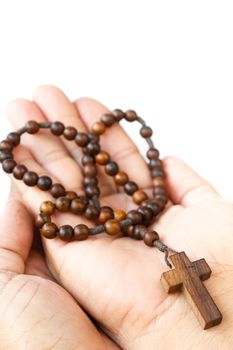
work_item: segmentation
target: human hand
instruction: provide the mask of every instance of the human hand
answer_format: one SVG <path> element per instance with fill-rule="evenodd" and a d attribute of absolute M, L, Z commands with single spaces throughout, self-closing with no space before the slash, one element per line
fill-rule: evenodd
<path fill-rule="evenodd" d="M 231 332 L 233 307 L 232 302 L 233 293 L 232 288 L 233 282 L 231 245 L 233 240 L 233 206 L 221 198 L 213 188 L 181 161 L 172 157 L 165 159 L 164 165 L 167 176 L 167 185 L 171 202 L 154 227 L 159 233 L 162 240 L 171 247 L 179 251 L 185 250 L 191 260 L 205 257 L 213 272 L 211 278 L 205 283 L 210 292 L 223 314 L 223 322 L 218 326 L 206 331 L 201 329 L 185 300 L 179 293 L 168 295 L 164 292 L 159 282 L 161 274 L 166 268 L 163 255 L 159 252 L 127 237 L 115 238 L 103 234 L 90 238 L 86 241 L 65 243 L 59 239 L 49 240 L 43 239 L 48 265 L 54 276 L 76 299 L 80 304 L 119 345 L 125 349 L 174 349 L 211 349 L 221 343 L 221 349 L 229 349 L 233 343 Z M 75 126 L 80 131 L 85 131 L 102 113 L 106 112 L 106 108 L 94 100 L 88 99 L 79 99 L 73 105 L 61 91 L 53 87 L 46 86 L 37 89 L 34 95 L 34 102 L 18 100 L 10 104 L 8 111 L 9 118 L 14 128 L 18 128 L 31 118 L 38 121 L 51 120 L 58 120 L 67 125 Z M 16 159 L 39 174 L 49 174 L 64 185 L 67 190 L 81 191 L 82 176 L 79 164 L 81 153 L 77 146 L 42 132 L 34 136 L 26 135 L 22 138 L 24 146 L 16 149 Z M 114 126 L 102 136 L 102 148 L 110 153 L 113 159 L 119 163 L 121 169 L 127 172 L 132 180 L 136 181 L 141 188 L 151 188 L 151 183 L 148 168 L 132 142 L 118 124 Z M 124 193 L 117 193 L 113 183 L 101 172 L 102 192 L 102 203 L 116 208 L 131 209 L 131 201 Z M 16 182 L 26 206 L 36 215 L 41 201 L 51 198 L 37 189 L 26 188 L 22 183 Z M 76 225 L 79 220 L 71 214 L 57 215 L 57 223 Z"/>

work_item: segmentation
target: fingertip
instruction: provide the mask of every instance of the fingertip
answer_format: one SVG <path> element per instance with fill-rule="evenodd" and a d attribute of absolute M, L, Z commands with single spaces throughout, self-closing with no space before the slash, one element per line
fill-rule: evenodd
<path fill-rule="evenodd" d="M 83 118 L 84 122 L 90 127 L 90 124 L 97 119 L 104 113 L 110 112 L 109 111 L 109 109 L 103 104 L 97 100 L 93 98 L 89 97 L 80 97 L 74 101 L 74 105 L 75 105 L 79 113 Z"/>

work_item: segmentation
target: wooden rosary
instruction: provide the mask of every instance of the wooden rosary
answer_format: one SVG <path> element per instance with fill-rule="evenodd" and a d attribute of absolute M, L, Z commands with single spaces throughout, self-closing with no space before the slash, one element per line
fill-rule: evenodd
<path fill-rule="evenodd" d="M 40 212 L 36 219 L 35 225 L 40 231 L 41 235 L 48 239 L 58 237 L 63 240 L 68 241 L 74 240 L 81 241 L 87 239 L 89 235 L 94 235 L 104 232 L 113 236 L 122 233 L 134 239 L 141 240 L 149 247 L 155 247 L 165 253 L 165 261 L 170 268 L 175 267 L 161 275 L 161 282 L 167 293 L 182 290 L 203 328 L 206 329 L 221 323 L 222 315 L 202 282 L 210 277 L 211 271 L 204 258 L 191 263 L 184 252 L 178 253 L 170 248 L 161 241 L 157 232 L 149 228 L 158 215 L 163 211 L 168 200 L 168 196 L 165 185 L 165 176 L 162 162 L 159 158 L 159 151 L 155 148 L 151 139 L 152 130 L 132 109 L 124 112 L 118 108 L 111 112 L 102 115 L 100 121 L 95 122 L 90 133 L 79 132 L 72 126 L 65 127 L 61 122 L 44 122 L 28 121 L 25 126 L 15 132 L 11 132 L 4 141 L 0 142 L 0 161 L 5 172 L 13 175 L 16 179 L 21 180 L 28 186 L 36 186 L 43 191 L 49 191 L 56 201 L 44 201 L 40 207 Z M 84 178 L 83 182 L 85 195 L 80 195 L 72 191 L 67 191 L 62 184 L 52 182 L 51 178 L 47 176 L 39 176 L 33 171 L 28 170 L 23 164 L 17 164 L 13 157 L 13 149 L 20 143 L 21 137 L 24 133 L 35 134 L 41 129 L 49 129 L 54 136 L 63 136 L 66 140 L 74 141 L 83 151 L 82 162 Z M 100 136 L 115 123 L 123 119 L 131 122 L 138 121 L 141 125 L 140 134 L 147 142 L 149 146 L 147 153 L 148 162 L 153 184 L 153 198 L 148 198 L 147 193 L 138 188 L 137 184 L 129 179 L 127 174 L 119 168 L 117 163 L 111 160 L 110 155 L 100 148 Z M 128 196 L 132 196 L 134 203 L 139 206 L 136 210 L 132 210 L 127 213 L 120 209 L 116 211 L 107 206 L 100 206 L 100 191 L 97 176 L 97 165 L 104 166 L 106 174 L 112 177 L 116 185 L 122 187 Z M 88 228 L 85 224 L 80 224 L 73 227 L 69 225 L 64 225 L 58 228 L 56 224 L 52 222 L 52 216 L 56 210 L 62 212 L 71 212 L 77 215 L 83 215 L 97 225 L 93 228 Z"/>

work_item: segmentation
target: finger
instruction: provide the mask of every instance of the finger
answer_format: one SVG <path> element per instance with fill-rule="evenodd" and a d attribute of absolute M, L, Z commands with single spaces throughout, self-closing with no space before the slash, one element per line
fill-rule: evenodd
<path fill-rule="evenodd" d="M 1 215 L 0 220 L 0 271 L 8 271 L 19 274 L 24 272 L 26 259 L 27 259 L 32 242 L 33 236 L 33 230 L 32 219 L 25 207 L 21 202 L 19 193 L 15 186 L 12 186 L 9 198 L 7 202 L 4 210 Z"/>
<path fill-rule="evenodd" d="M 59 139 L 54 136 L 47 130 L 40 130 L 37 134 L 33 135 L 24 134 L 22 137 L 22 143 L 30 149 L 33 156 L 39 163 L 47 171 L 57 178 L 63 185 L 66 184 L 66 190 L 81 189 L 82 175 L 81 170 L 75 161 L 70 156 L 65 147 Z M 35 120 L 39 122 L 46 121 L 46 118 L 36 104 L 27 100 L 19 99 L 13 101 L 8 105 L 7 112 L 8 118 L 15 129 L 19 128 L 29 120 Z M 69 171 L 64 171 L 65 168 Z"/>
<path fill-rule="evenodd" d="M 103 134 L 101 138 L 101 144 L 103 149 L 109 152 L 113 160 L 117 162 L 122 170 L 126 172 L 132 180 L 136 182 L 141 188 L 151 187 L 151 179 L 150 175 L 149 170 L 142 156 L 137 148 L 135 144 L 119 124 L 115 123 L 112 127 Z M 89 129 L 90 129 L 95 121 L 99 120 L 100 116 L 105 113 L 110 111 L 106 107 L 97 101 L 93 99 L 89 98 L 80 98 L 74 102 L 81 117 Z M 135 169 L 140 169 L 140 171 L 135 171 Z"/>
<path fill-rule="evenodd" d="M 45 86 L 40 87 L 35 90 L 34 95 L 34 99 L 39 107 L 47 117 L 49 121 L 59 121 L 63 123 L 67 126 L 73 126 L 79 131 L 84 132 L 88 131 L 84 123 L 80 117 L 80 115 L 74 104 L 73 104 L 61 90 L 56 87 L 52 86 Z M 72 156 L 79 164 L 81 164 L 82 150 L 73 142 L 68 142 L 62 138 L 62 140 Z M 116 189 L 111 180 L 104 181 L 100 181 L 101 189 L 101 194 L 106 195 Z M 100 177 L 101 179 L 104 173 L 102 169 L 100 172 Z"/>
<path fill-rule="evenodd" d="M 168 189 L 169 195 L 174 204 L 181 204 L 184 206 L 189 206 L 194 205 L 201 202 L 205 200 L 212 199 L 220 197 L 217 192 L 213 187 L 186 164 L 181 160 L 175 157 L 168 157 L 164 159 L 164 169 L 166 174 L 166 178 Z"/>

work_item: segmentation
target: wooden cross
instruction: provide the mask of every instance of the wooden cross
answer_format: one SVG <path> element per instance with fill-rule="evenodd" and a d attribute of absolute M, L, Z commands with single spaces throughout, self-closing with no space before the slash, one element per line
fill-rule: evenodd
<path fill-rule="evenodd" d="M 172 264 L 175 269 L 162 273 L 161 282 L 164 288 L 169 293 L 182 289 L 187 300 L 190 304 L 194 312 L 202 327 L 205 329 L 212 327 L 220 323 L 222 319 L 222 316 L 218 308 L 202 282 L 210 277 L 212 271 L 204 259 L 202 259 L 192 262 L 188 258 L 184 252 L 171 255 L 169 258 Z"/>

